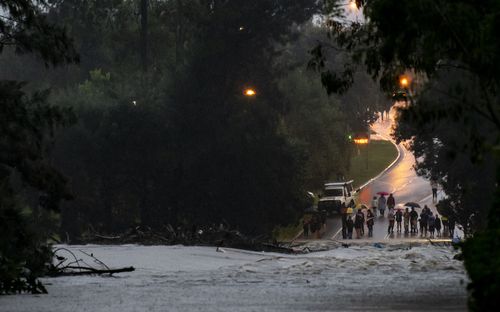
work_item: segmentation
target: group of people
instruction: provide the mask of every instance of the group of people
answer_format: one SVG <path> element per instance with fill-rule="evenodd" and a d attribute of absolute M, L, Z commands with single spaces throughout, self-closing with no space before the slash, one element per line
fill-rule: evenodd
<path fill-rule="evenodd" d="M 392 192 L 386 200 L 385 195 L 383 192 L 378 199 L 376 198 L 378 197 L 374 196 L 371 204 L 373 210 L 376 214 L 378 208 L 378 210 L 381 216 L 385 216 L 385 211 L 388 207 L 389 210 L 394 209 L 395 205 L 395 199 Z"/>
<path fill-rule="evenodd" d="M 303 234 L 305 238 L 307 238 L 311 235 L 317 237 L 315 238 L 319 238 L 320 232 L 322 230 L 326 227 L 326 222 L 327 218 L 325 213 L 320 213 L 322 214 L 315 214 L 313 215 L 309 218 L 304 218 L 303 221 Z"/>
<path fill-rule="evenodd" d="M 418 221 L 420 228 L 420 237 L 426 237 L 428 233 L 432 239 L 435 235 L 439 237 L 442 235 L 452 237 L 454 236 L 455 225 L 455 221 L 444 216 L 443 215 L 440 219 L 438 214 L 433 214 L 429 207 L 425 206 L 424 207 L 419 217 Z M 413 233 L 418 233 L 418 230 L 416 228 L 416 220 L 415 223 L 415 228 Z M 444 231 L 441 233 L 441 229 Z"/>
<path fill-rule="evenodd" d="M 365 233 L 365 222 L 368 229 L 368 237 L 373 237 L 373 232 L 374 220 L 375 216 L 372 211 L 368 209 L 366 217 L 362 210 L 363 209 L 358 209 L 355 215 L 353 220 L 352 216 L 345 213 L 342 214 L 342 220 L 343 224 L 342 229 L 342 234 L 344 239 L 352 239 L 353 233 L 354 229 L 356 233 L 356 238 L 361 238 Z"/>
<path fill-rule="evenodd" d="M 445 236 L 453 237 L 455 228 L 455 221 L 444 216 L 440 218 L 438 214 L 434 214 L 429 207 L 425 206 L 420 214 L 415 210 L 415 207 L 402 209 L 402 208 L 395 209 L 395 199 L 392 193 L 385 199 L 385 194 L 381 194 L 379 198 L 373 197 L 371 209 L 366 209 L 366 216 L 362 209 L 358 209 L 354 215 L 347 214 L 346 210 L 342 211 L 342 235 L 344 239 L 352 239 L 354 230 L 358 239 L 362 237 L 365 233 L 365 223 L 368 230 L 368 237 L 373 237 L 373 232 L 374 220 L 378 211 L 381 217 L 385 217 L 385 210 L 388 210 L 387 216 L 389 223 L 387 231 L 388 234 L 393 234 L 395 225 L 397 233 L 402 233 L 404 228 L 404 234 L 417 234 L 420 227 L 420 236 L 425 238 L 429 234 L 430 238 Z"/>

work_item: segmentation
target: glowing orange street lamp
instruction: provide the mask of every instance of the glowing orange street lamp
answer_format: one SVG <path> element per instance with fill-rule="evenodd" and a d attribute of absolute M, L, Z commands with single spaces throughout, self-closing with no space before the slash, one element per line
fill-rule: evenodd
<path fill-rule="evenodd" d="M 243 94 L 248 97 L 253 97 L 257 94 L 255 90 L 251 88 L 248 88 L 244 90 Z"/>
<path fill-rule="evenodd" d="M 349 5 L 352 10 L 356 10 L 358 9 L 357 5 L 355 1 L 351 1 L 349 4 Z"/>
<path fill-rule="evenodd" d="M 409 82 L 407 78 L 405 77 L 401 77 L 400 80 L 400 85 L 403 87 L 407 87 Z"/>

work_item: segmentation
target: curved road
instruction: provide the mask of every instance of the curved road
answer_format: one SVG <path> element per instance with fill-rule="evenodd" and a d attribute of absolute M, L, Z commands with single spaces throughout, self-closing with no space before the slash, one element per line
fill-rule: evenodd
<path fill-rule="evenodd" d="M 398 145 L 399 157 L 395 163 L 388 169 L 361 189 L 357 202 L 362 203 L 370 207 L 371 200 L 376 193 L 382 191 L 393 193 L 396 201 L 396 206 L 399 203 L 403 204 L 410 201 L 419 203 L 421 206 L 428 205 L 435 214 L 436 210 L 435 205 L 432 201 L 432 193 L 429 181 L 421 177 L 417 176 L 413 168 L 415 161 L 414 155 L 402 145 Z M 406 235 L 402 233 L 387 234 L 388 221 L 386 217 L 377 216 L 375 219 L 374 234 L 372 238 L 368 238 L 366 233 L 362 240 L 381 241 L 395 239 L 415 239 L 421 237 L 418 235 Z M 371 127 L 378 135 L 380 139 L 390 140 L 390 136 L 394 118 L 394 111 L 390 110 L 390 120 L 378 121 Z M 321 239 L 342 240 L 340 219 L 338 216 L 328 220 L 326 232 Z M 420 215 L 421 209 L 416 209 Z M 372 139 L 377 139 L 375 135 Z"/>

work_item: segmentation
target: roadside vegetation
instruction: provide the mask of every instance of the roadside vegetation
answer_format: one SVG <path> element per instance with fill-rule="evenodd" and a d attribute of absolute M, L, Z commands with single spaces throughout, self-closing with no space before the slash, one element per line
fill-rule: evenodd
<path fill-rule="evenodd" d="M 347 180 L 354 179 L 354 185 L 358 187 L 369 181 L 372 178 L 376 176 L 391 164 L 396 158 L 398 154 L 397 150 L 391 142 L 383 140 L 371 140 L 369 144 L 359 147 L 359 155 L 358 152 L 358 147 L 356 147 L 350 162 L 350 168 L 346 175 Z"/>

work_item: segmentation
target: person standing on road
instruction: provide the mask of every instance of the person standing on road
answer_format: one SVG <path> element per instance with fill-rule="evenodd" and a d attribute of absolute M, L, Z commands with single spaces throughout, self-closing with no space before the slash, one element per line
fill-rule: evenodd
<path fill-rule="evenodd" d="M 437 180 L 433 178 L 434 179 L 431 179 L 430 183 L 432 191 L 433 202 L 436 202 L 437 200 L 437 193 L 438 185 Z"/>
<path fill-rule="evenodd" d="M 420 215 L 420 221 L 421 233 L 421 237 L 425 237 L 427 236 L 428 226 L 428 210 L 427 206 L 424 206 L 424 207 L 421 214 Z"/>
<path fill-rule="evenodd" d="M 436 231 L 437 237 L 440 237 L 441 235 L 441 221 L 438 214 L 436 214 L 434 222 L 434 224 Z"/>
<path fill-rule="evenodd" d="M 435 217 L 434 217 L 432 212 L 431 211 L 428 215 L 428 226 L 429 230 L 430 238 L 434 238 L 435 224 Z"/>
<path fill-rule="evenodd" d="M 372 237 L 373 235 L 373 230 L 374 220 L 375 216 L 371 209 L 368 209 L 367 214 L 367 219 L 366 223 L 368 228 L 368 237 Z"/>
<path fill-rule="evenodd" d="M 373 215 L 376 216 L 377 214 L 377 207 L 378 203 L 377 198 L 375 195 L 372 200 L 371 205 L 373 207 L 371 207 L 373 211 Z"/>
<path fill-rule="evenodd" d="M 346 239 L 348 237 L 347 224 L 347 208 L 345 205 L 345 203 L 342 203 L 341 209 L 342 227 L 342 235 L 343 239 Z"/>
<path fill-rule="evenodd" d="M 306 220 L 304 217 L 303 224 L 303 232 L 304 238 L 308 238 L 309 236 L 309 220 Z"/>
<path fill-rule="evenodd" d="M 395 197 L 394 199 L 392 192 L 387 199 L 387 205 L 388 209 L 394 209 L 395 207 Z"/>
<path fill-rule="evenodd" d="M 348 239 L 352 239 L 353 230 L 354 226 L 354 223 L 351 216 L 349 215 L 347 218 L 346 224 L 347 230 L 347 235 Z"/>
<path fill-rule="evenodd" d="M 364 228 L 365 222 L 365 216 L 361 208 L 358 210 L 361 212 L 362 220 L 361 232 L 361 236 L 364 236 L 365 232 Z"/>
<path fill-rule="evenodd" d="M 394 210 L 392 209 L 390 209 L 388 213 L 389 226 L 388 227 L 388 234 L 390 234 L 394 233 L 394 225 L 395 219 Z"/>
<path fill-rule="evenodd" d="M 356 214 L 355 218 L 354 225 L 356 232 L 356 238 L 359 239 L 361 238 L 361 230 L 363 226 L 364 228 L 364 215 L 360 208 Z"/>
<path fill-rule="evenodd" d="M 449 227 L 448 218 L 446 216 L 442 216 L 441 218 L 443 229 L 443 236 L 447 236 L 449 233 Z"/>
<path fill-rule="evenodd" d="M 418 217 L 418 213 L 416 212 L 414 207 L 412 207 L 411 210 L 410 215 L 411 233 L 418 233 L 417 224 Z"/>
<path fill-rule="evenodd" d="M 407 234 L 409 233 L 410 215 L 409 209 L 407 207 L 403 215 L 404 223 L 404 229 L 405 229 L 404 233 Z"/>
<path fill-rule="evenodd" d="M 386 206 L 386 199 L 384 195 L 385 194 L 381 194 L 378 200 L 378 206 L 380 213 L 380 214 L 383 218 L 385 212 Z"/>
<path fill-rule="evenodd" d="M 395 212 L 395 217 L 397 225 L 397 232 L 400 233 L 401 233 L 402 229 L 402 224 L 403 214 L 401 209 L 397 209 L 396 214 Z"/>
<path fill-rule="evenodd" d="M 453 218 L 449 218 L 448 222 L 449 232 L 449 236 L 452 240 L 454 236 L 455 223 L 455 220 Z"/>

